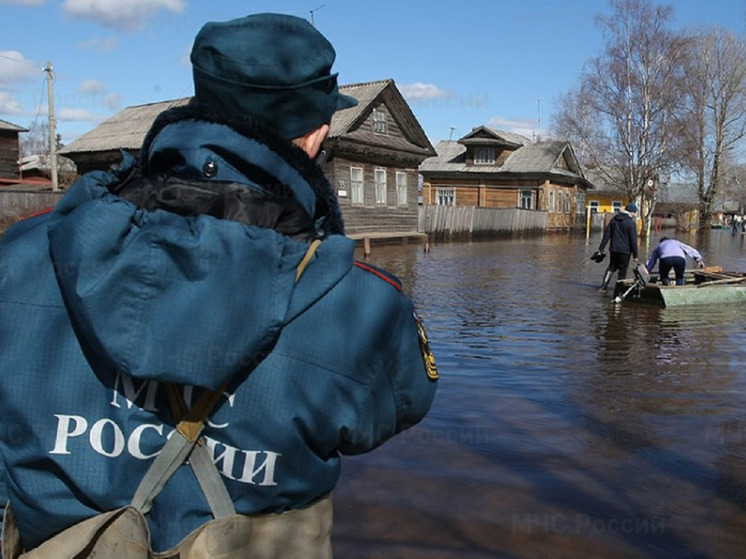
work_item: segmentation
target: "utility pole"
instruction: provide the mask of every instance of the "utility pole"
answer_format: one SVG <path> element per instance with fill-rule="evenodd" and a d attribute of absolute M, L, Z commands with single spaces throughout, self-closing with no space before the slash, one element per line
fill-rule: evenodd
<path fill-rule="evenodd" d="M 48 62 L 44 70 L 47 74 L 48 90 L 48 102 L 50 146 L 49 153 L 52 188 L 53 191 L 58 191 L 57 155 L 56 154 L 56 121 L 54 113 L 53 75 L 53 70 L 51 62 Z"/>

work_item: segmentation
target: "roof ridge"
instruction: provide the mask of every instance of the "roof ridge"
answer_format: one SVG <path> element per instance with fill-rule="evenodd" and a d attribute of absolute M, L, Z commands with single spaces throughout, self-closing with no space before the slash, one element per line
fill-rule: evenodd
<path fill-rule="evenodd" d="M 341 89 L 353 87 L 370 86 L 370 85 L 387 84 L 395 82 L 392 78 L 386 78 L 379 80 L 375 80 L 364 82 L 340 85 L 339 88 Z"/>

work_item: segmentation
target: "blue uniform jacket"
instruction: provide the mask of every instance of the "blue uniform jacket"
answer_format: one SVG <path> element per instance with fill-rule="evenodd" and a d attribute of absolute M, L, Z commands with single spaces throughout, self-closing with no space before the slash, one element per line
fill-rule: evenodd
<path fill-rule="evenodd" d="M 141 157 L 144 175 L 168 172 L 239 183 L 256 192 L 277 181 L 313 215 L 323 241 L 298 281 L 295 273 L 310 245 L 274 230 L 207 215 L 182 215 L 161 209 L 147 210 L 113 193 L 134 169 L 128 160 L 115 172 L 92 172 L 76 182 L 51 213 L 21 222 L 9 230 L 0 247 L 0 402 L 5 480 L 26 550 L 82 519 L 128 504 L 144 474 L 174 426 L 163 383 L 178 383 L 188 404 L 204 389 L 224 392 L 205 430 L 205 440 L 239 513 L 277 512 L 302 507 L 329 493 L 339 478 L 341 454 L 365 453 L 421 419 L 429 409 L 436 387 L 434 367 L 426 368 L 427 344 L 411 303 L 394 277 L 354 262 L 352 241 L 337 232 L 342 222 L 315 174 L 290 148 L 278 148 L 216 121 L 174 118 L 151 135 Z M 178 469 L 148 513 L 154 550 L 167 549 L 212 516 L 191 470 L 185 465 Z"/>

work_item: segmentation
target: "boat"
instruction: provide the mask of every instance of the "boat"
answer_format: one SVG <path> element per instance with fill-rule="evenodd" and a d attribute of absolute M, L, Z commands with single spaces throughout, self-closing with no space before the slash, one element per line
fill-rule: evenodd
<path fill-rule="evenodd" d="M 685 272 L 685 285 L 673 285 L 673 278 L 670 285 L 664 285 L 656 274 L 642 274 L 635 268 L 635 279 L 618 280 L 615 286 L 613 299 L 616 303 L 621 301 L 671 307 L 677 306 L 746 303 L 746 272 L 723 272 L 722 267 L 713 266 L 700 270 L 689 270 Z"/>

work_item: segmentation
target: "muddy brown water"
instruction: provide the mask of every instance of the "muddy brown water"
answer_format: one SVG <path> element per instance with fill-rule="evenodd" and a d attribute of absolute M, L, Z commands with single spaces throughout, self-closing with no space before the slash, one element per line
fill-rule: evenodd
<path fill-rule="evenodd" d="M 605 267 L 589 260 L 600 238 L 560 234 L 469 243 L 434 244 L 426 255 L 420 246 L 374 247 L 370 261 L 399 275 L 425 321 L 442 379 L 431 412 L 422 423 L 367 455 L 345 458 L 335 501 L 335 558 L 722 558 L 746 555 L 746 305 L 672 309 L 615 303 L 596 291 Z M 703 237 L 678 237 L 702 250 L 707 264 L 724 266 L 725 270 L 746 270 L 746 244 L 743 236 L 714 230 Z"/>

